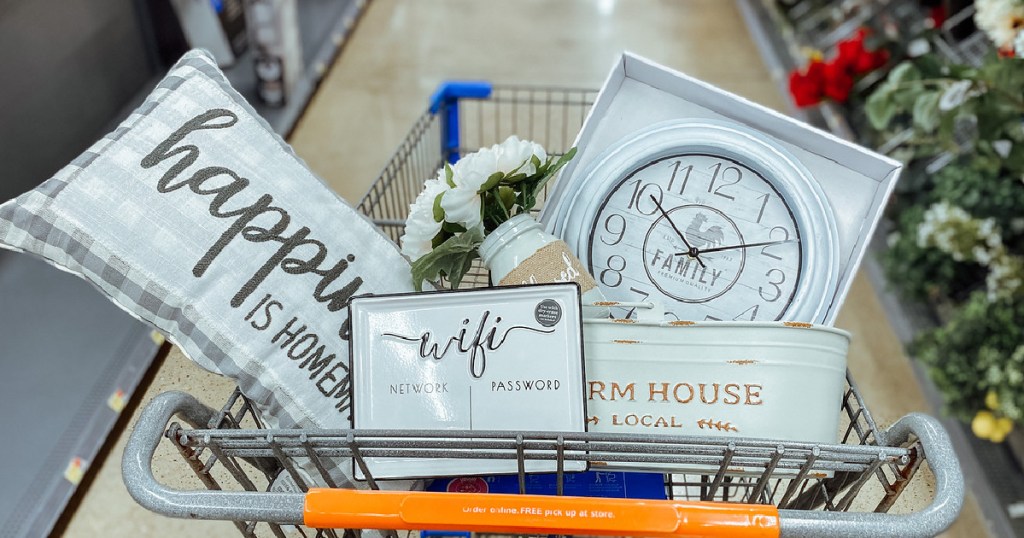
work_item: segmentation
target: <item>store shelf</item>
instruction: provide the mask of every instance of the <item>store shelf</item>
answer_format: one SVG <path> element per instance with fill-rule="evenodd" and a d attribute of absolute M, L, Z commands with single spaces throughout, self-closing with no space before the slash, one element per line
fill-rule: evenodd
<path fill-rule="evenodd" d="M 0 390 L 5 405 L 0 406 L 0 430 L 5 433 L 4 453 L 0 463 L 0 476 L 4 477 L 0 493 L 0 535 L 5 537 L 42 536 L 49 532 L 113 427 L 124 403 L 130 398 L 160 348 L 149 328 L 121 311 L 86 281 L 58 270 L 33 256 L 0 250 Z"/>
<path fill-rule="evenodd" d="M 964 472 L 966 482 L 979 504 L 992 536 L 1024 536 L 1024 519 L 1009 517 L 1007 506 L 1024 500 L 1024 474 L 1007 446 L 977 439 L 963 422 L 945 416 L 942 397 L 920 363 L 912 359 L 912 370 L 931 407 L 930 413 L 940 419 L 950 435 Z M 797 108 L 788 97 L 788 73 L 802 62 L 801 45 L 797 37 L 784 21 L 771 0 L 736 0 L 773 80 L 789 105 L 788 114 L 847 140 L 856 141 L 856 136 L 838 107 L 830 102 L 806 109 Z M 883 223 L 875 233 L 863 266 L 897 335 L 905 345 L 920 332 L 935 325 L 934 317 L 924 305 L 904 302 L 894 295 L 878 260 L 885 247 L 886 227 Z"/>
<path fill-rule="evenodd" d="M 252 50 L 245 51 L 231 67 L 224 70 L 233 87 L 242 94 L 279 134 L 285 137 L 291 132 L 323 77 L 349 35 L 366 5 L 367 0 L 298 0 L 298 13 L 304 64 L 303 74 L 283 107 L 268 106 L 259 101 L 256 90 L 256 79 Z"/>
<path fill-rule="evenodd" d="M 45 536 L 52 528 L 117 421 L 120 401 L 128 402 L 159 349 L 148 327 L 122 312 L 90 284 L 28 255 L 0 250 L 0 387 L 6 404 L 0 408 L 0 428 L 9 435 L 0 471 L 5 480 L 0 492 L 0 535 L 6 537 Z M 258 100 L 251 50 L 224 71 L 231 82 L 280 135 L 287 138 L 366 5 L 366 0 L 297 0 L 304 62 L 304 72 L 284 107 L 269 107 Z M 111 131 L 141 103 L 163 76 L 156 75 L 107 125 L 103 132 Z"/>

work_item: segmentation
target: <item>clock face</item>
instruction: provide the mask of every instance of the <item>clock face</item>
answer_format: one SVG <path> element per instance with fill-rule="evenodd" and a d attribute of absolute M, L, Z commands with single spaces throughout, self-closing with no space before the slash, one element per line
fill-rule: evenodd
<path fill-rule="evenodd" d="M 555 197 L 542 216 L 549 228 L 576 252 L 609 301 L 661 304 L 670 320 L 774 321 L 778 320 L 821 323 L 832 306 L 839 277 L 839 240 L 834 214 L 816 178 L 783 147 L 756 130 L 727 121 L 698 119 L 661 121 L 631 133 L 593 157 L 580 172 L 570 176 L 561 196 Z M 615 307 L 611 313 L 618 318 L 636 317 L 633 308 Z"/>
<path fill-rule="evenodd" d="M 769 321 L 784 318 L 800 286 L 805 250 L 801 241 L 801 229 L 788 202 L 763 174 L 735 159 L 707 152 L 671 154 L 643 164 L 609 186 L 590 225 L 585 262 L 609 300 L 637 302 L 657 301 L 665 305 L 667 313 L 677 319 Z M 613 312 L 614 317 L 630 317 L 631 309 L 620 308 Z"/>

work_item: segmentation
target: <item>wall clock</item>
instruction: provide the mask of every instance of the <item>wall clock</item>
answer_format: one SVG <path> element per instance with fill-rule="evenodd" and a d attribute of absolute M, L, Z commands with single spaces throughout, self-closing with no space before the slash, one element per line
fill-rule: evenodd
<path fill-rule="evenodd" d="M 823 318 L 831 303 L 839 272 L 838 230 L 832 210 L 820 186 L 801 163 L 763 135 L 734 123 L 710 120 L 674 121 L 659 123 L 628 136 L 595 159 L 582 173 L 580 182 L 558 202 L 566 208 L 553 208 L 556 219 L 552 227 L 575 251 L 611 301 L 660 301 L 672 317 L 683 320 L 786 320 L 816 322 Z M 614 317 L 632 317 L 631 309 L 613 308 Z"/>

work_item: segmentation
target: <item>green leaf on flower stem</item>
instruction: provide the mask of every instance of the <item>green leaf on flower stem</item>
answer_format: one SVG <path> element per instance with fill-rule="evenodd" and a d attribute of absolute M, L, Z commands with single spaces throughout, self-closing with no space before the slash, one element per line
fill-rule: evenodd
<path fill-rule="evenodd" d="M 448 234 L 460 234 L 466 231 L 466 229 L 463 225 L 446 221 L 442 223 L 442 231 Z"/>
<path fill-rule="evenodd" d="M 530 162 L 534 165 L 534 169 L 540 171 L 544 165 L 536 155 L 531 155 Z"/>
<path fill-rule="evenodd" d="M 950 66 L 940 59 L 939 55 L 931 54 L 927 54 L 913 59 L 913 64 L 918 71 L 920 78 L 942 78 L 946 76 L 943 71 L 944 68 L 956 67 L 958 68 L 961 66 Z M 958 74 L 950 73 L 953 78 L 961 78 Z"/>
<path fill-rule="evenodd" d="M 977 129 L 981 138 L 988 140 L 995 140 L 1007 137 L 1008 120 L 1014 122 L 1020 122 L 1020 112 L 1006 107 L 1007 103 L 1005 98 L 996 94 L 992 94 L 983 99 L 979 100 L 977 111 Z"/>
<path fill-rule="evenodd" d="M 477 193 L 482 194 L 488 191 L 498 185 L 498 184 L 506 175 L 502 172 L 498 171 L 491 174 L 485 182 L 481 186 Z"/>
<path fill-rule="evenodd" d="M 433 218 L 435 222 L 444 222 L 445 212 L 441 205 L 441 201 L 444 194 L 443 192 L 435 197 L 433 204 Z"/>
<path fill-rule="evenodd" d="M 499 188 L 482 194 L 482 215 L 485 226 L 489 229 L 495 228 L 501 223 L 508 220 L 510 206 L 505 206 L 499 194 L 500 189 L 509 187 L 499 187 Z"/>
<path fill-rule="evenodd" d="M 868 99 L 865 105 L 865 112 L 873 128 L 877 130 L 882 130 L 887 127 L 897 112 L 897 107 L 891 98 L 891 91 L 884 91 L 884 88 L 878 88 Z"/>
<path fill-rule="evenodd" d="M 1012 95 L 1020 95 L 1021 89 L 1024 85 L 1024 60 L 1017 58 L 1000 58 L 988 63 L 981 68 L 981 76 L 989 85 L 998 90 L 1010 93 Z"/>
<path fill-rule="evenodd" d="M 921 74 L 917 67 L 908 61 L 896 66 L 889 74 L 886 80 L 880 85 L 872 96 L 878 95 L 877 99 L 883 99 L 896 106 L 892 115 L 899 113 L 901 109 L 910 109 L 914 104 L 916 97 L 924 88 L 921 78 Z M 876 107 L 884 108 L 883 104 L 877 102 Z"/>
<path fill-rule="evenodd" d="M 537 194 L 538 190 L 535 183 L 533 184 L 524 184 L 523 188 L 519 191 L 518 200 L 519 205 L 522 207 L 523 212 L 527 212 L 533 209 L 537 202 Z M 544 180 L 539 178 L 538 182 Z"/>
<path fill-rule="evenodd" d="M 913 87 L 903 89 L 893 92 L 892 97 L 892 101 L 897 109 L 897 114 L 904 112 L 911 112 L 920 94 L 926 91 L 923 85 L 915 82 Z"/>
<path fill-rule="evenodd" d="M 1012 124 L 1007 128 L 1006 135 L 1012 140 L 1019 142 L 1024 142 L 1024 122 L 1017 122 Z"/>
<path fill-rule="evenodd" d="M 434 282 L 444 275 L 449 281 L 452 289 L 457 288 L 465 274 L 469 269 L 474 259 L 478 257 L 477 249 L 483 241 L 483 235 L 478 229 L 474 229 L 452 237 L 442 243 L 427 254 L 412 263 L 412 278 L 416 291 L 422 291 L 422 284 L 424 280 Z"/>
<path fill-rule="evenodd" d="M 1002 159 L 991 150 L 989 144 L 985 142 L 980 142 L 976 152 L 971 159 L 972 167 L 982 173 L 993 176 L 997 176 L 1002 166 Z"/>
<path fill-rule="evenodd" d="M 940 92 L 928 92 L 919 95 L 915 101 L 913 109 L 913 120 L 915 127 L 927 133 L 934 132 L 939 125 L 940 117 L 940 113 L 938 106 L 940 96 Z"/>
<path fill-rule="evenodd" d="M 513 208 L 516 203 L 516 192 L 513 188 L 506 186 L 501 186 L 498 190 L 498 198 L 505 209 L 509 211 Z"/>
<path fill-rule="evenodd" d="M 521 164 L 514 169 L 504 174 L 500 181 L 500 184 L 512 184 L 522 180 L 528 177 L 526 174 L 519 171 L 524 167 L 528 161 L 524 160 Z"/>
<path fill-rule="evenodd" d="M 451 235 L 441 230 L 432 238 L 431 243 L 431 249 L 435 248 L 445 241 Z"/>
<path fill-rule="evenodd" d="M 921 74 L 917 67 L 910 62 L 903 62 L 892 69 L 888 75 L 887 82 L 896 85 L 901 85 L 921 79 Z"/>
<path fill-rule="evenodd" d="M 518 183 L 529 178 L 528 174 L 522 173 L 518 173 L 514 174 L 511 174 L 505 177 L 503 184 L 510 185 Z"/>
<path fill-rule="evenodd" d="M 575 157 L 578 148 L 573 147 L 558 159 L 555 163 L 548 167 L 544 174 L 534 186 L 531 193 L 532 200 L 535 204 L 536 198 L 549 180 L 565 165 Z M 523 207 L 528 210 L 532 208 L 532 203 L 530 207 Z"/>
<path fill-rule="evenodd" d="M 453 170 L 449 163 L 445 163 L 444 168 L 445 166 L 445 180 L 447 184 L 451 189 L 456 187 L 453 180 Z"/>
<path fill-rule="evenodd" d="M 917 156 L 914 150 L 910 148 L 902 147 L 891 150 L 888 154 L 889 157 L 901 162 L 906 166 Z"/>

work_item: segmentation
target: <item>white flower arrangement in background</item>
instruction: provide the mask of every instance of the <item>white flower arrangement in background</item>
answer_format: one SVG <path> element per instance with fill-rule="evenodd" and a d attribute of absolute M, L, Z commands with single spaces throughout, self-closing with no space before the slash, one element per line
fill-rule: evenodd
<path fill-rule="evenodd" d="M 1024 51 L 1024 9 L 1024 0 L 975 0 L 974 5 L 976 9 L 974 19 L 976 24 L 995 44 L 1003 53 L 1012 53 L 1020 57 Z"/>
<path fill-rule="evenodd" d="M 413 280 L 417 290 L 422 289 L 423 280 L 435 281 L 442 277 L 447 278 L 452 288 L 456 288 L 478 255 L 477 249 L 486 235 L 513 216 L 531 211 L 547 182 L 575 155 L 575 147 L 559 158 L 552 157 L 538 144 L 511 136 L 503 142 L 465 156 L 453 165 L 446 164 L 438 173 L 437 177 L 427 180 L 422 191 L 410 208 L 404 233 L 400 239 L 402 253 L 412 261 Z"/>
<path fill-rule="evenodd" d="M 924 220 L 918 229 L 918 245 L 924 248 L 932 247 L 950 255 L 955 261 L 973 261 L 989 269 L 986 279 L 987 297 L 990 302 L 1009 297 L 1023 290 L 1024 278 L 1024 259 L 1007 252 L 994 220 L 974 218 L 963 209 L 945 201 L 931 205 L 924 215 Z"/>

